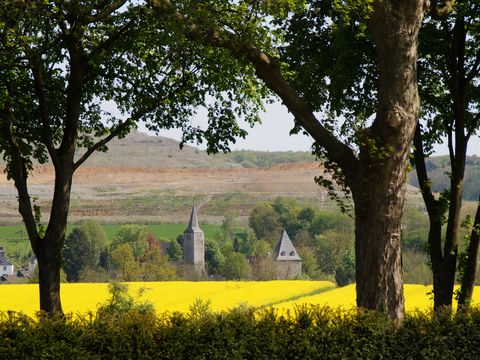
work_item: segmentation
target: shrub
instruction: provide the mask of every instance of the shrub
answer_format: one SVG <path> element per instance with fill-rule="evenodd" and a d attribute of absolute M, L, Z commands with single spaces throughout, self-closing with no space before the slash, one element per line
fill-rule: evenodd
<path fill-rule="evenodd" d="M 70 317 L 51 319 L 44 317 L 34 320 L 21 314 L 11 313 L 0 314 L 0 358 L 11 359 L 242 359 L 434 359 L 476 359 L 480 357 L 480 311 L 477 307 L 453 317 L 450 313 L 408 315 L 402 325 L 394 324 L 381 313 L 354 310 L 344 311 L 309 305 L 298 307 L 294 313 L 280 314 L 273 308 L 258 311 L 242 307 L 219 313 L 213 312 L 207 302 L 199 300 L 191 307 L 190 313 L 167 313 L 157 316 L 150 310 L 144 311 L 128 298 L 114 302 L 109 302 L 106 308 L 101 308 L 96 316 L 74 319 Z M 120 297 L 126 297 L 122 290 Z"/>

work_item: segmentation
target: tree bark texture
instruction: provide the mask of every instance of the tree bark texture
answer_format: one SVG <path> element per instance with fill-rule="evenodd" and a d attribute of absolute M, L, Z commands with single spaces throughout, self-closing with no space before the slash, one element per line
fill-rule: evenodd
<path fill-rule="evenodd" d="M 51 242 L 49 238 L 43 238 L 45 244 L 36 253 L 38 262 L 39 272 L 39 284 L 40 306 L 40 310 L 48 314 L 62 314 L 63 312 L 61 304 L 60 291 L 60 279 L 61 257 L 61 253 L 52 251 L 48 246 L 52 242 L 56 242 L 59 240 L 53 238 Z"/>
<path fill-rule="evenodd" d="M 374 10 L 369 24 L 374 37 L 379 67 L 379 79 L 377 113 L 373 124 L 364 134 L 360 141 L 359 170 L 356 178 L 347 180 L 352 192 L 355 205 L 355 233 L 357 305 L 369 309 L 382 309 L 393 319 L 402 320 L 404 315 L 404 304 L 401 247 L 402 220 L 406 187 L 405 181 L 407 173 L 409 153 L 419 114 L 419 101 L 416 72 L 417 52 L 417 36 L 423 17 L 423 1 L 373 1 Z"/>
<path fill-rule="evenodd" d="M 69 209 L 72 179 L 73 177 L 73 153 L 67 153 L 65 159 L 55 166 L 55 182 L 54 193 L 49 223 L 45 233 L 34 250 L 38 260 L 39 272 L 39 281 L 40 309 L 49 314 L 62 314 L 62 309 L 60 295 L 60 270 L 62 262 L 62 250 L 65 238 Z"/>

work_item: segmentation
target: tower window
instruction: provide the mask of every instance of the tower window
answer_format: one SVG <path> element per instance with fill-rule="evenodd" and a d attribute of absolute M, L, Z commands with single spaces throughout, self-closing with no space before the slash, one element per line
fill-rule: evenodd
<path fill-rule="evenodd" d="M 293 252 L 292 250 L 290 253 L 290 256 L 294 256 L 295 254 L 294 250 Z"/>
<path fill-rule="evenodd" d="M 285 251 L 282 251 L 280 255 L 283 256 L 287 255 L 286 254 Z"/>

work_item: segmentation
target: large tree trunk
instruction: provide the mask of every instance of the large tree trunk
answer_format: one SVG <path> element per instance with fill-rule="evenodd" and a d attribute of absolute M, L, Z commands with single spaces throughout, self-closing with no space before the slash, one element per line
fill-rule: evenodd
<path fill-rule="evenodd" d="M 364 308 L 384 311 L 390 318 L 402 320 L 404 315 L 404 304 L 401 251 L 401 223 L 405 191 L 405 187 L 402 183 L 392 187 L 396 177 L 379 169 L 371 175 L 383 180 L 381 185 L 377 182 L 363 182 L 364 186 L 359 186 L 354 193 L 355 207 L 355 238 L 357 306 Z"/>
<path fill-rule="evenodd" d="M 64 243 L 66 232 L 69 209 L 71 189 L 73 174 L 73 159 L 74 145 L 71 145 L 70 151 L 66 153 L 63 157 L 59 157 L 59 161 L 55 162 L 55 186 L 49 223 L 44 236 L 36 243 L 32 243 L 32 247 L 38 259 L 39 273 L 40 310 L 44 311 L 50 315 L 63 314 L 62 309 L 60 295 L 60 273 L 62 261 L 62 250 Z"/>
<path fill-rule="evenodd" d="M 402 321 L 404 314 L 404 302 L 401 251 L 401 222 L 403 214 L 409 153 L 419 114 L 419 101 L 416 72 L 417 52 L 417 36 L 423 16 L 423 1 L 374 1 L 370 25 L 374 36 L 379 66 L 379 80 L 377 114 L 372 126 L 360 137 L 360 163 L 359 172 L 355 178 L 347 179 L 355 202 L 356 230 L 356 258 L 357 306 L 369 309 L 378 309 L 384 311 L 391 318 Z"/>
<path fill-rule="evenodd" d="M 37 256 L 39 271 L 39 285 L 40 305 L 40 309 L 48 314 L 63 314 L 61 303 L 60 294 L 60 279 L 61 257 L 61 252 L 52 250 L 48 245 L 46 245 L 37 250 Z M 47 237 L 42 240 L 47 244 L 51 242 Z"/>

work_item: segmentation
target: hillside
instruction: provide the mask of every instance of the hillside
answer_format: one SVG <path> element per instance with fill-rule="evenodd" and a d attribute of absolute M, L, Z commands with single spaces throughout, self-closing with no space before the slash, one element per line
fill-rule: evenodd
<path fill-rule="evenodd" d="M 85 165 L 89 167 L 144 168 L 163 168 L 200 167 L 225 168 L 235 166 L 226 160 L 219 157 L 210 157 L 205 152 L 193 147 L 186 145 L 181 150 L 179 147 L 179 142 L 169 138 L 152 136 L 139 132 L 133 132 L 122 139 L 114 139 L 108 145 L 108 152 L 105 153 L 99 152 L 94 153 L 87 161 Z M 80 150 L 80 154 L 84 151 Z"/>
<path fill-rule="evenodd" d="M 86 165 L 93 167 L 148 168 L 229 168 L 241 166 L 246 167 L 264 167 L 282 163 L 303 162 L 310 162 L 316 160 L 309 152 L 272 152 L 250 151 L 235 151 L 231 153 L 210 155 L 197 148 L 187 145 L 180 149 L 179 142 L 169 138 L 158 136 L 152 136 L 139 132 L 132 132 L 126 138 L 113 140 L 108 144 L 109 151 L 105 153 L 97 152 L 88 159 Z"/>
<path fill-rule="evenodd" d="M 426 164 L 427 170 L 432 181 L 432 189 L 436 192 L 440 192 L 450 187 L 449 182 L 449 174 L 451 171 L 450 164 L 450 160 L 448 156 L 438 156 L 427 159 Z M 480 157 L 474 155 L 467 157 L 467 164 L 465 174 L 464 199 L 474 201 L 478 199 L 480 192 Z M 409 182 L 412 186 L 419 187 L 417 176 L 415 171 L 411 171 L 409 178 Z"/>
<path fill-rule="evenodd" d="M 308 153 L 243 151 L 209 156 L 203 151 L 187 146 L 180 150 L 177 141 L 170 139 L 150 136 L 136 132 L 123 139 L 112 142 L 108 153 L 96 153 L 75 173 L 70 210 L 70 220 L 74 222 L 81 219 L 93 217 L 99 221 L 109 223 L 141 222 L 146 223 L 184 223 L 194 202 L 201 205 L 201 214 L 203 222 L 220 223 L 227 211 L 234 211 L 245 221 L 252 207 L 259 201 L 269 201 L 279 196 L 292 197 L 320 208 L 332 208 L 336 206 L 328 197 L 325 190 L 314 182 L 315 177 L 324 174 L 324 170 Z M 54 176 L 53 168 L 49 165 L 36 165 L 29 181 L 32 196 L 36 196 L 44 217 L 48 216 Z M 17 210 L 16 192 L 12 182 L 3 175 L 0 179 L 0 224 L 16 224 L 21 222 Z M 417 189 L 409 188 L 409 199 L 416 204 L 422 204 Z"/>

